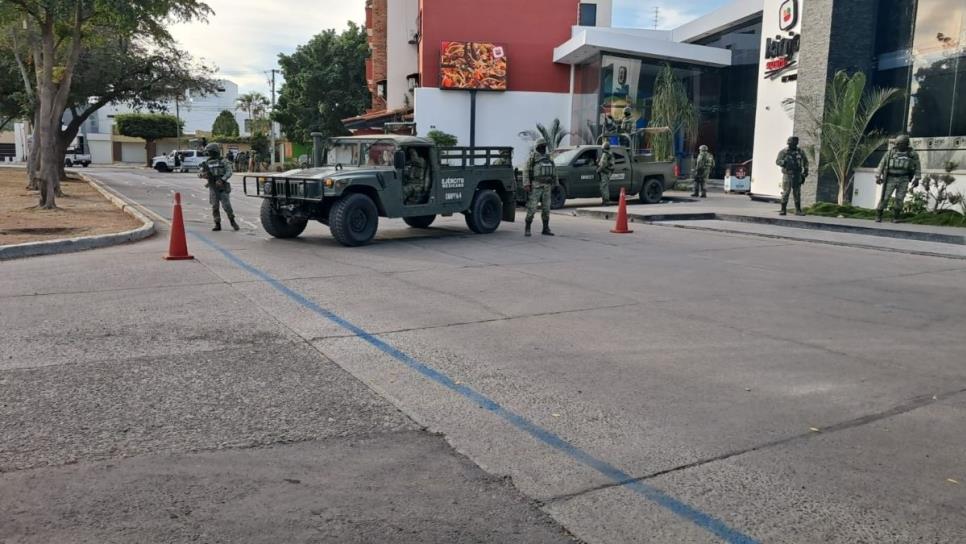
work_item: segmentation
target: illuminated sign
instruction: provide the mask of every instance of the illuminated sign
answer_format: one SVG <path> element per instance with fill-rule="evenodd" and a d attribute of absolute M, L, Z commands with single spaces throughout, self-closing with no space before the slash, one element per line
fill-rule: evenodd
<path fill-rule="evenodd" d="M 798 0 L 785 0 L 779 10 L 779 28 L 783 31 L 788 31 L 793 29 L 797 26 L 799 17 Z"/>
<path fill-rule="evenodd" d="M 441 49 L 440 89 L 453 90 L 474 90 L 507 91 L 507 70 L 508 64 L 505 47 L 499 44 L 476 42 L 443 42 Z"/>
<path fill-rule="evenodd" d="M 765 74 L 765 79 L 774 79 L 780 76 L 784 73 L 798 67 L 797 61 L 797 57 L 801 47 L 801 36 L 795 33 L 789 33 L 788 37 L 777 36 L 773 39 L 770 38 L 766 40 L 765 49 L 765 57 L 766 61 Z"/>

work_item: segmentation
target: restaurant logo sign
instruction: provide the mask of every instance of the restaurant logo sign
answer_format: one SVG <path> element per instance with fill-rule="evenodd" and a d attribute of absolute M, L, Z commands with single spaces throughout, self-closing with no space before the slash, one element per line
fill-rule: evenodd
<path fill-rule="evenodd" d="M 783 82 L 790 80 L 783 76 L 787 73 L 798 68 L 798 56 L 801 46 L 801 35 L 792 30 L 797 28 L 800 19 L 799 4 L 798 0 L 784 0 L 779 9 L 779 30 L 785 34 L 780 34 L 773 38 L 767 38 L 765 45 L 765 79 L 773 80 L 781 77 Z"/>
<path fill-rule="evenodd" d="M 781 31 L 789 31 L 793 29 L 797 26 L 799 18 L 799 13 L 798 0 L 785 0 L 781 6 L 779 12 L 779 27 Z"/>

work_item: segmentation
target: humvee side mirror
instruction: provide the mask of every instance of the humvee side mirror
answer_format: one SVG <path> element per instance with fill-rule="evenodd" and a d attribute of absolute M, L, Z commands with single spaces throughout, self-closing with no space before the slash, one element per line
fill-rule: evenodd
<path fill-rule="evenodd" d="M 401 150 L 397 150 L 394 155 L 394 160 L 393 165 L 396 170 L 401 170 L 405 169 L 406 163 L 406 159 L 405 152 Z"/>

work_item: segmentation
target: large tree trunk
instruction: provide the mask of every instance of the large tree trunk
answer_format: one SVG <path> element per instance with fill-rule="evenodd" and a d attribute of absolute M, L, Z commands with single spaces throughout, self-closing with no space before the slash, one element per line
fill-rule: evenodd
<path fill-rule="evenodd" d="M 27 168 L 28 172 L 28 189 L 35 191 L 40 191 L 40 149 L 36 132 L 37 121 L 39 118 L 39 114 L 34 114 L 34 122 L 31 128 L 31 140 L 28 152 Z"/>

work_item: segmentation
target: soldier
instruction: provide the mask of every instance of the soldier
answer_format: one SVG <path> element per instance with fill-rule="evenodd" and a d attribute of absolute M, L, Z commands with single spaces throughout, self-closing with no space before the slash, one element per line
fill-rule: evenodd
<path fill-rule="evenodd" d="M 609 187 L 610 179 L 614 169 L 614 161 L 611 149 L 611 144 L 608 142 L 604 142 L 602 148 L 602 152 L 597 164 L 597 173 L 599 177 L 600 190 L 602 201 L 602 205 L 610 205 L 610 191 Z"/>
<path fill-rule="evenodd" d="M 408 166 L 404 176 L 403 188 L 404 204 L 413 204 L 420 203 L 424 196 L 424 192 L 426 169 L 426 161 L 420 156 L 415 148 L 410 148 L 410 158 Z"/>
<path fill-rule="evenodd" d="M 787 207 L 790 194 L 794 196 L 796 215 L 800 216 L 804 215 L 801 206 L 801 188 L 809 173 L 809 165 L 806 155 L 798 146 L 800 138 L 793 136 L 787 139 L 787 147 L 780 152 L 776 161 L 778 166 L 782 167 L 783 178 L 782 189 L 782 199 L 780 215 L 787 215 Z"/>
<path fill-rule="evenodd" d="M 206 162 L 201 163 L 199 177 L 207 179 L 206 186 L 209 190 L 209 201 L 212 207 L 212 214 L 214 222 L 213 231 L 221 231 L 221 224 L 220 207 L 224 208 L 232 227 L 236 232 L 240 228 L 236 221 L 230 199 L 231 186 L 228 180 L 231 178 L 233 171 L 230 163 L 222 158 L 219 146 L 212 142 L 205 147 L 205 151 L 209 158 Z"/>
<path fill-rule="evenodd" d="M 633 112 L 631 106 L 626 106 L 623 111 L 623 118 L 621 122 L 621 131 L 629 136 L 633 134 L 636 128 L 636 124 L 632 116 Z"/>
<path fill-rule="evenodd" d="M 715 160 L 707 145 L 701 145 L 699 149 L 699 154 L 696 160 L 694 178 L 694 190 L 691 196 L 705 198 L 707 197 L 706 188 L 706 183 L 716 165 Z"/>
<path fill-rule="evenodd" d="M 906 194 L 911 181 L 912 188 L 918 187 L 921 177 L 921 164 L 919 156 L 910 146 L 910 139 L 908 135 L 900 135 L 896 140 L 894 149 L 890 150 L 883 158 L 879 164 L 876 176 L 876 184 L 885 185 L 880 201 L 877 207 L 876 222 L 881 222 L 890 197 L 895 193 L 893 201 L 893 223 L 899 222 Z"/>
<path fill-rule="evenodd" d="M 547 153 L 547 145 L 545 139 L 541 138 L 535 142 L 534 149 L 531 153 L 524 169 L 524 188 L 529 194 L 525 227 L 525 236 L 531 236 L 531 227 L 537 205 L 541 205 L 541 216 L 543 223 L 542 235 L 554 236 L 549 227 L 551 200 L 552 189 L 558 184 L 557 180 L 554 163 Z"/>

